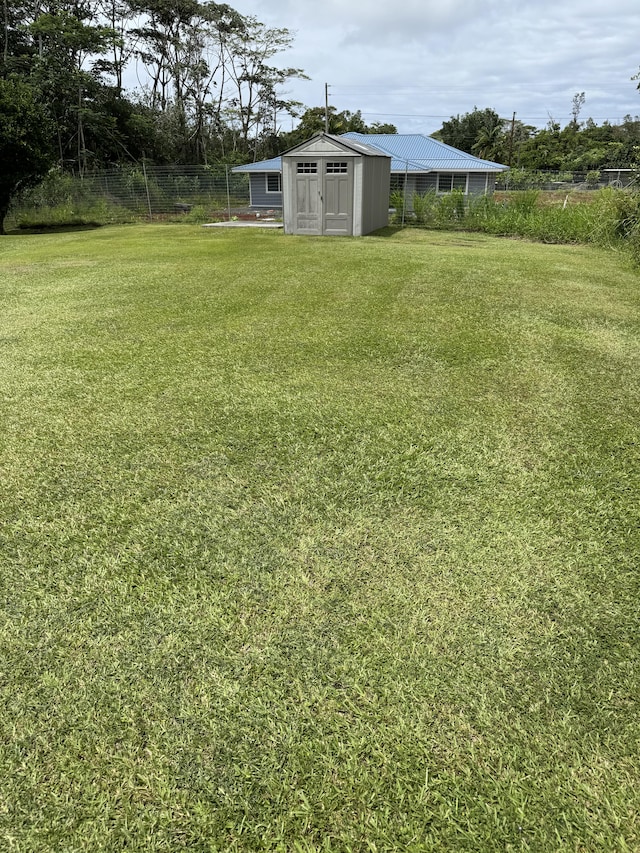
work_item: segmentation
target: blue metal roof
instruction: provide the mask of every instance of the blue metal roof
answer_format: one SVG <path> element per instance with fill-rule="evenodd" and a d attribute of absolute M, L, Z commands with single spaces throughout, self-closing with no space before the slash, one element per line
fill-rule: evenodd
<path fill-rule="evenodd" d="M 392 157 L 391 172 L 402 172 L 455 171 L 493 172 L 507 170 L 507 166 L 482 159 L 461 151 L 423 134 L 364 134 L 349 132 L 344 137 L 360 140 L 371 146 L 378 148 Z"/>
<path fill-rule="evenodd" d="M 241 165 L 233 168 L 231 172 L 281 172 L 282 167 L 281 158 L 279 155 L 278 157 L 267 160 Z"/>
<path fill-rule="evenodd" d="M 352 132 L 343 135 L 344 138 L 377 150 L 391 157 L 391 173 L 422 173 L 434 171 L 461 172 L 498 172 L 506 170 L 507 166 L 478 158 L 422 134 L 364 134 Z M 281 156 L 267 160 L 235 167 L 232 172 L 280 172 L 282 167 Z"/>

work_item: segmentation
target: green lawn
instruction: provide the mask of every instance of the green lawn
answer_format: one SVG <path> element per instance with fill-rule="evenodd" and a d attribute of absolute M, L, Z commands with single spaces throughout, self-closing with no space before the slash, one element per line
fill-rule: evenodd
<path fill-rule="evenodd" d="M 41 852 L 199 851 L 631 851 L 640 850 L 640 563 L 640 277 L 613 253 L 583 247 L 549 246 L 471 235 L 407 231 L 353 240 L 298 238 L 271 231 L 209 230 L 180 225 L 127 227 L 0 239 L 0 602 L 0 851 Z"/>

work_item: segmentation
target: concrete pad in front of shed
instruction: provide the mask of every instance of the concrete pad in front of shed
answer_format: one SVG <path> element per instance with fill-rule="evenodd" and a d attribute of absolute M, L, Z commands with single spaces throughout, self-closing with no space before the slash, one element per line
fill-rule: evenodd
<path fill-rule="evenodd" d="M 202 227 L 208 228 L 213 227 L 262 228 L 283 228 L 283 222 L 260 220 L 262 221 L 254 221 L 238 220 L 236 221 L 223 221 L 205 224 Z"/>

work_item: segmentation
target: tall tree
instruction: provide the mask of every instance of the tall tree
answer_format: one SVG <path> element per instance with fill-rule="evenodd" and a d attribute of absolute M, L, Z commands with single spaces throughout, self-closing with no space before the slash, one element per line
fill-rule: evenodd
<path fill-rule="evenodd" d="M 281 68 L 270 63 L 274 56 L 290 47 L 293 37 L 287 29 L 267 27 L 253 17 L 246 17 L 244 29 L 230 33 L 224 44 L 225 53 L 224 62 L 232 92 L 227 104 L 226 116 L 231 125 L 237 130 L 240 144 L 245 151 L 249 151 L 249 142 L 253 140 L 253 159 L 258 159 L 259 145 L 262 136 L 271 136 L 277 129 L 277 116 L 279 111 L 295 115 L 300 103 L 284 98 L 280 93 L 281 87 L 294 78 L 308 79 L 300 68 Z"/>
<path fill-rule="evenodd" d="M 49 0 L 48 5 L 34 8 L 32 19 L 27 25 L 33 46 L 33 56 L 28 75 L 29 82 L 39 90 L 55 124 L 60 163 L 82 172 L 86 169 L 91 148 L 87 144 L 87 135 L 91 133 L 98 140 L 101 134 L 99 111 L 96 107 L 97 96 L 104 83 L 98 59 L 107 49 L 112 32 L 98 21 L 96 9 L 83 0 Z"/>
<path fill-rule="evenodd" d="M 4 221 L 13 197 L 21 190 L 38 183 L 56 160 L 55 149 L 51 146 L 52 130 L 48 113 L 31 86 L 16 79 L 6 80 L 0 79 L 0 234 L 4 234 Z"/>
<path fill-rule="evenodd" d="M 124 84 L 124 74 L 127 66 L 134 54 L 137 41 L 133 31 L 133 23 L 135 16 L 135 10 L 129 0 L 97 0 L 97 9 L 100 16 L 104 21 L 110 33 L 107 43 L 106 58 L 100 61 L 97 66 L 100 70 L 112 75 L 115 81 L 115 87 L 116 95 L 122 95 Z"/>
<path fill-rule="evenodd" d="M 349 132 L 356 132 L 366 134 L 374 133 L 397 134 L 397 129 L 394 125 L 375 123 L 369 126 L 365 123 L 360 110 L 353 112 L 348 110 L 338 111 L 336 107 L 329 105 L 327 117 L 325 115 L 326 107 L 317 107 L 307 108 L 300 118 L 299 122 L 294 130 L 282 136 L 280 140 L 279 151 L 283 151 L 300 143 L 314 135 L 324 131 L 327 124 L 329 133 L 338 135 Z"/>
<path fill-rule="evenodd" d="M 487 160 L 491 160 L 498 157 L 503 148 L 504 138 L 504 128 L 505 122 L 494 114 L 490 113 L 486 115 L 485 120 L 480 126 L 478 130 L 475 142 L 471 147 L 473 153 L 477 154 L 480 158 Z"/>
<path fill-rule="evenodd" d="M 462 116 L 458 115 L 443 123 L 442 128 L 434 136 L 446 144 L 468 153 L 477 153 L 481 150 L 495 149 L 498 144 L 500 135 L 503 130 L 504 122 L 493 109 L 487 108 L 481 110 L 474 106 L 474 110 Z"/>
<path fill-rule="evenodd" d="M 283 97 L 280 90 L 291 77 L 304 76 L 300 69 L 284 68 L 271 64 L 272 57 L 289 46 L 293 38 L 286 29 L 266 27 L 254 18 L 242 16 L 226 4 L 202 3 L 197 0 L 137 0 L 145 22 L 133 32 L 139 40 L 137 53 L 149 76 L 147 102 L 151 109 L 165 114 L 164 125 L 169 119 L 178 148 L 174 154 L 182 163 L 188 158 L 207 162 L 210 142 L 224 144 L 229 137 L 243 159 L 251 147 L 254 157 L 263 141 L 276 134 L 278 113 L 295 111 L 296 103 Z M 218 154 L 224 153 L 224 147 L 218 147 Z"/>
<path fill-rule="evenodd" d="M 0 44 L 0 79 L 15 74 L 39 91 L 52 119 L 60 166 L 82 173 L 91 166 L 140 156 L 142 150 L 160 162 L 203 162 L 222 157 L 244 160 L 277 145 L 280 117 L 297 114 L 298 104 L 286 96 L 285 86 L 292 77 L 303 76 L 301 69 L 280 66 L 274 56 L 289 47 L 293 38 L 285 28 L 268 28 L 253 18 L 244 17 L 227 4 L 195 0 L 0 0 L 1 39 Z M 142 74 L 142 89 L 131 94 L 126 92 L 126 73 L 134 64 Z M 147 139 L 144 149 L 139 145 L 142 131 Z"/>
<path fill-rule="evenodd" d="M 579 117 L 586 100 L 585 92 L 581 92 L 575 94 L 572 100 L 572 118 L 570 123 L 576 130 L 580 127 Z"/>

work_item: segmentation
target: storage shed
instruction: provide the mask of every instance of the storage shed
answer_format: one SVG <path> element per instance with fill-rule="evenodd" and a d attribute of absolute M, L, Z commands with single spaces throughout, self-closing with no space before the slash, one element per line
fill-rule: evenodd
<path fill-rule="evenodd" d="M 282 155 L 282 187 L 284 230 L 289 234 L 348 236 L 361 236 L 388 225 L 391 159 L 389 155 L 360 141 L 322 133 L 304 142 Z"/>

